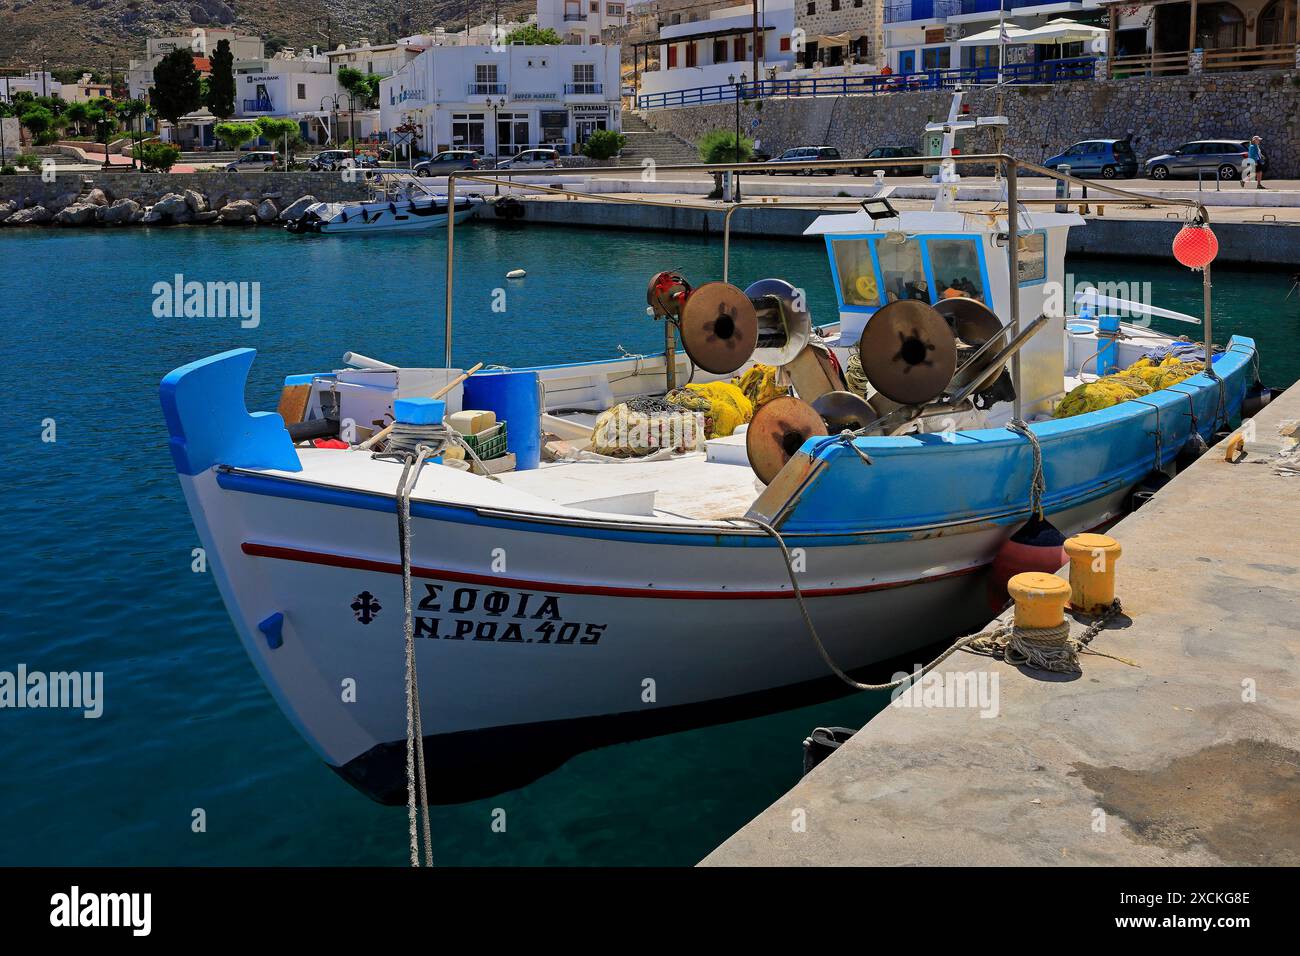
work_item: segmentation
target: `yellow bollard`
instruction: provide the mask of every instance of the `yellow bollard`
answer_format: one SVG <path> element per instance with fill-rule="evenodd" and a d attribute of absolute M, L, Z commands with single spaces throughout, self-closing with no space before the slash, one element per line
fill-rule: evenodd
<path fill-rule="evenodd" d="M 1015 603 L 1015 626 L 1019 628 L 1045 629 L 1057 627 L 1064 622 L 1064 608 L 1070 596 L 1070 585 L 1058 575 L 1041 572 L 1023 572 L 1012 577 L 1008 583 L 1008 591 Z"/>
<path fill-rule="evenodd" d="M 1112 604 L 1115 596 L 1115 566 L 1123 551 L 1118 541 L 1106 535 L 1085 533 L 1068 538 L 1064 546 L 1070 561 L 1071 606 L 1075 611 L 1090 615 L 1101 613 Z"/>

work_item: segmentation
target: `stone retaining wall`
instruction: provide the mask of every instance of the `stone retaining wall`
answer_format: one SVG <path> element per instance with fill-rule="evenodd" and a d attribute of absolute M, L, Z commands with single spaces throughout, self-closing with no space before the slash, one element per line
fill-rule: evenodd
<path fill-rule="evenodd" d="M 280 205 L 288 205 L 304 195 L 314 195 L 319 201 L 330 202 L 367 198 L 368 192 L 363 182 L 346 182 L 338 172 L 240 173 L 220 171 L 170 174 L 125 170 L 106 172 L 60 172 L 52 182 L 44 182 L 39 175 L 0 176 L 0 200 L 13 200 L 21 207 L 52 201 L 65 194 L 79 191 L 84 180 L 89 179 L 112 199 L 132 199 L 144 206 L 153 205 L 166 194 L 194 190 L 208 197 L 210 205 L 220 208 L 222 196 L 231 201 L 245 199 L 255 202 L 271 197 Z"/>
<path fill-rule="evenodd" d="M 1271 178 L 1300 178 L 1300 72 L 1246 72 L 1205 75 L 1091 81 L 1035 87 L 1006 87 L 1002 109 L 1009 119 L 1005 142 L 1008 153 L 1037 162 L 1082 139 L 1122 137 L 1131 131 L 1139 161 L 1194 139 L 1262 135 Z M 746 130 L 754 117 L 762 120 L 757 132 L 764 150 L 775 155 L 787 148 L 804 145 L 835 145 L 846 158 L 862 156 L 878 145 L 920 145 L 925 123 L 946 118 L 952 95 L 943 91 L 810 98 L 767 99 L 741 105 L 741 127 Z M 712 129 L 732 129 L 735 120 L 733 103 L 648 111 L 644 117 L 655 127 L 694 142 Z M 979 116 L 997 113 L 997 94 L 989 89 L 969 92 L 964 100 Z M 970 133 L 962 145 L 964 152 L 992 151 L 994 141 L 991 129 Z"/>

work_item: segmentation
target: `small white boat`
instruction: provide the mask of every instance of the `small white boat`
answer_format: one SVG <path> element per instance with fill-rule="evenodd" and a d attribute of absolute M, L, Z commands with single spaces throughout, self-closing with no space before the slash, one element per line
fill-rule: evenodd
<path fill-rule="evenodd" d="M 450 210 L 447 196 L 432 191 L 417 178 L 405 173 L 380 175 L 373 183 L 375 194 L 370 200 L 336 203 L 318 203 L 311 205 L 300 219 L 286 224 L 286 230 L 295 233 L 315 233 L 348 235 L 416 231 L 446 226 L 451 214 L 457 223 L 476 215 L 484 201 L 479 195 L 463 195 L 455 201 L 454 210 Z"/>

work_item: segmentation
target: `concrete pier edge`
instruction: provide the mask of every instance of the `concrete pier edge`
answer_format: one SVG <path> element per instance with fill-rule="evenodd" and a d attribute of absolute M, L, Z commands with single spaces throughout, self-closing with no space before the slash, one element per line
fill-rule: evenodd
<path fill-rule="evenodd" d="M 1129 622 L 1102 632 L 1092 646 L 1138 663 L 1084 655 L 1082 677 L 1068 681 L 958 652 L 933 673 L 941 675 L 979 674 L 998 679 L 997 716 L 985 717 L 974 707 L 887 707 L 791 790 L 701 861 L 706 866 L 761 865 L 1297 865 L 1300 856 L 1300 477 L 1282 477 L 1266 464 L 1226 461 L 1221 443 L 1111 531 L 1125 549 L 1118 565 L 1118 590 Z M 1277 443 L 1283 423 L 1300 419 L 1300 383 L 1252 419 L 1257 441 Z"/>

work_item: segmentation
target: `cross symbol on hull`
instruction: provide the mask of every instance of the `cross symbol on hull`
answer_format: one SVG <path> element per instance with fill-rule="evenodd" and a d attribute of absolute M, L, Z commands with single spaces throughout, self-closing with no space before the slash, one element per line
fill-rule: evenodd
<path fill-rule="evenodd" d="M 365 626 L 373 621 L 382 607 L 369 591 L 362 591 L 350 606 L 354 613 L 357 620 Z"/>

